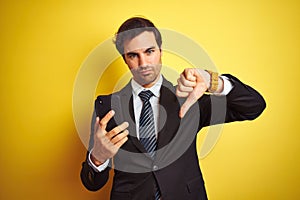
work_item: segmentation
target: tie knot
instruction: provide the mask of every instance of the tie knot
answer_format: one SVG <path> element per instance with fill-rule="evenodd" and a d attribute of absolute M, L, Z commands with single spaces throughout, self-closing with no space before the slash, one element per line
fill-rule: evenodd
<path fill-rule="evenodd" d="M 143 102 L 148 101 L 149 101 L 149 100 L 153 95 L 153 94 L 150 90 L 146 90 L 141 92 L 140 91 L 139 96 Z"/>

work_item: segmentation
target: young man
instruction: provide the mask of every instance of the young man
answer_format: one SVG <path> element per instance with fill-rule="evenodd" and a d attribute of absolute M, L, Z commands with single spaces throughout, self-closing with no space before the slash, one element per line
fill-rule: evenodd
<path fill-rule="evenodd" d="M 160 73 L 162 65 L 161 57 L 162 53 L 161 45 L 162 41 L 160 33 L 151 21 L 143 18 L 135 17 L 124 22 L 118 30 L 115 43 L 117 48 L 131 72 L 133 76 L 132 80 L 120 91 L 110 95 L 100 96 L 95 100 L 95 113 L 93 120 L 94 127 L 91 132 L 90 145 L 86 161 L 82 164 L 81 177 L 82 181 L 86 188 L 93 191 L 98 190 L 106 184 L 113 161 L 114 167 L 114 177 L 111 195 L 111 200 L 151 200 L 155 199 L 168 200 L 194 200 L 207 199 L 204 183 L 198 162 L 196 147 L 196 135 L 202 127 L 220 123 L 254 119 L 260 115 L 265 107 L 265 102 L 260 94 L 231 75 L 218 76 L 217 73 L 194 68 L 184 70 L 180 76 L 176 87 L 166 80 Z M 208 91 L 210 95 L 204 93 Z"/>

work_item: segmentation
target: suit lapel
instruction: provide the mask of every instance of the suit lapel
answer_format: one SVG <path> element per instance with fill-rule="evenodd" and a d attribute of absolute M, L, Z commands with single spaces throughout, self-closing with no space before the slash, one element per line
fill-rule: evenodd
<path fill-rule="evenodd" d="M 136 125 L 134 111 L 133 103 L 132 88 L 130 82 L 129 82 L 126 87 L 121 90 L 120 93 L 121 100 L 122 112 L 124 117 L 124 121 L 127 121 L 129 124 L 128 130 L 129 132 L 129 139 L 136 147 L 139 151 L 140 152 L 146 152 L 143 145 L 140 142 L 137 137 L 136 129 Z"/>
<path fill-rule="evenodd" d="M 165 79 L 163 79 L 163 83 L 160 92 L 160 107 L 159 112 L 158 133 L 158 149 L 159 149 L 166 145 L 170 142 L 177 132 L 180 124 L 179 112 L 180 106 L 177 98 L 175 94 L 175 89 L 173 85 L 168 81 Z"/>

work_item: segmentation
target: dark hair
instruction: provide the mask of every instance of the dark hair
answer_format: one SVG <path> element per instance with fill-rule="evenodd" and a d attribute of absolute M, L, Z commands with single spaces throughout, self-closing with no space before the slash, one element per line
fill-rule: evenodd
<path fill-rule="evenodd" d="M 130 40 L 137 36 L 145 31 L 153 32 L 155 36 L 156 41 L 159 47 L 160 48 L 161 48 L 162 42 L 161 35 L 159 31 L 151 21 L 147 19 L 140 17 L 134 17 L 127 20 L 119 27 L 118 31 L 115 35 L 115 39 L 114 42 L 118 51 L 123 57 L 124 59 L 124 44 L 125 40 Z"/>

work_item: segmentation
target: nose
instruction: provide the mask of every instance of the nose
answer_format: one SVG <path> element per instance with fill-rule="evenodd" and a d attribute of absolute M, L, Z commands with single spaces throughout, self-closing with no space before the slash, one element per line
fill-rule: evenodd
<path fill-rule="evenodd" d="M 146 66 L 147 64 L 147 60 L 145 55 L 140 55 L 139 60 L 139 66 Z"/>

